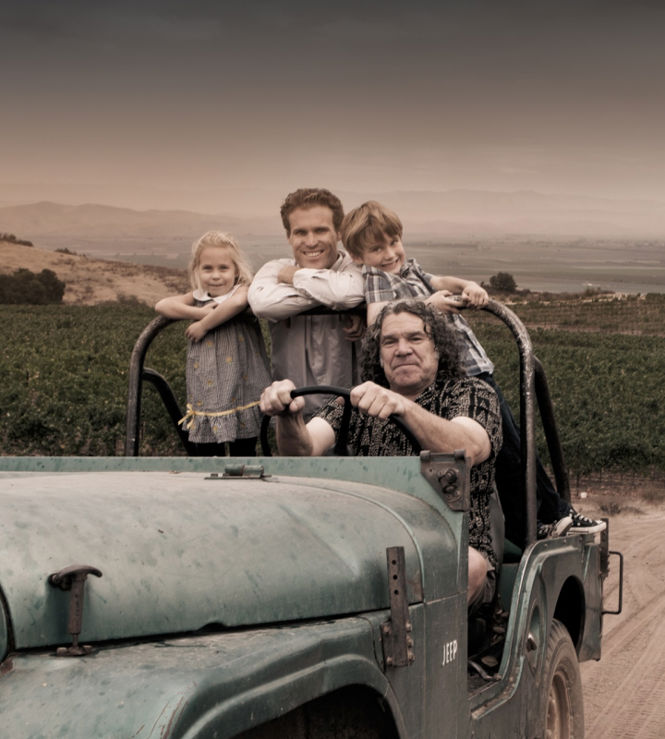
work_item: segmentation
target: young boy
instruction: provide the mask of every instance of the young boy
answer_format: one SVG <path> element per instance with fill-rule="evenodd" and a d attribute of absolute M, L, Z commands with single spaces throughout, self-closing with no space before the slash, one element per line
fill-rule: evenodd
<path fill-rule="evenodd" d="M 493 378 L 494 366 L 465 319 L 455 310 L 460 301 L 469 306 L 482 307 L 487 304 L 487 292 L 475 282 L 451 276 L 436 276 L 426 273 L 414 259 L 407 259 L 402 241 L 403 227 L 398 215 L 376 201 L 368 201 L 345 215 L 340 231 L 343 244 L 354 261 L 363 265 L 362 269 L 368 324 L 372 324 L 385 303 L 398 299 L 421 298 L 447 313 L 461 340 L 463 368 L 467 375 L 482 378 L 495 389 L 500 399 L 504 441 L 496 461 L 496 480 L 506 520 L 506 537 L 520 545 L 524 542 L 526 529 L 523 505 L 515 494 L 522 486 L 520 434 L 511 410 Z M 605 529 L 605 522 L 592 520 L 578 513 L 559 496 L 541 463 L 537 458 L 538 538 L 564 535 L 567 531 L 592 533 Z"/>

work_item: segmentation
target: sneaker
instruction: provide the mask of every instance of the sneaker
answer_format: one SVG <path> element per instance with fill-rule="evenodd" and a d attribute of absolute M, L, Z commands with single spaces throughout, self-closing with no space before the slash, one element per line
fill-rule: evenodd
<path fill-rule="evenodd" d="M 601 520 L 595 520 L 587 517 L 571 508 L 569 513 L 569 517 L 572 518 L 572 526 L 570 529 L 569 533 L 597 533 L 606 530 L 606 522 Z"/>
<path fill-rule="evenodd" d="M 573 519 L 571 515 L 566 516 L 549 524 L 538 522 L 537 527 L 537 538 L 542 539 L 558 537 L 565 535 L 570 530 L 573 525 Z"/>

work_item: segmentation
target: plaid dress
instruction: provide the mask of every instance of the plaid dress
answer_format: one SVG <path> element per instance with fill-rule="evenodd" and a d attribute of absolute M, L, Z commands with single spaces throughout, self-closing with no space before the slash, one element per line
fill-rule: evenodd
<path fill-rule="evenodd" d="M 188 410 L 185 426 L 189 431 L 189 441 L 196 443 L 220 443 L 258 436 L 262 415 L 258 407 L 258 400 L 263 389 L 271 383 L 265 347 L 257 320 L 248 309 L 232 319 L 209 331 L 200 342 L 188 342 L 186 371 Z M 210 301 L 195 298 L 195 305 L 202 306 Z"/>

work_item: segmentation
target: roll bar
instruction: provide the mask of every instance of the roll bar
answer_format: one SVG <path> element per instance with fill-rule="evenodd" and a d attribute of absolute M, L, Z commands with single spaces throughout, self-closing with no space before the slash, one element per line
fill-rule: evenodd
<path fill-rule="evenodd" d="M 570 485 L 544 369 L 534 352 L 529 334 L 523 323 L 510 308 L 494 300 L 490 300 L 484 310 L 494 315 L 506 324 L 516 340 L 520 361 L 520 427 L 522 455 L 522 471 L 526 496 L 527 544 L 536 540 L 536 454 L 535 431 L 535 405 L 537 401 L 558 492 L 563 499 L 570 501 Z M 193 448 L 184 430 L 178 423 L 183 414 L 166 379 L 156 371 L 144 367 L 146 353 L 154 338 L 175 320 L 158 316 L 147 325 L 137 340 L 130 357 L 125 449 L 125 456 L 139 456 L 139 430 L 143 381 L 150 382 L 156 388 L 173 423 L 186 452 L 191 453 Z M 333 313 L 328 308 L 317 309 L 318 314 Z"/>

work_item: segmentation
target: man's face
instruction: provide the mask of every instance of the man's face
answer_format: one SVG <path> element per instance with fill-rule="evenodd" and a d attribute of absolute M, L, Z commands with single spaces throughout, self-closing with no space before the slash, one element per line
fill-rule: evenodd
<path fill-rule="evenodd" d="M 362 260 L 357 260 L 368 266 L 374 267 L 389 273 L 398 274 L 405 263 L 406 258 L 404 248 L 400 238 L 396 236 L 391 237 L 384 234 L 381 240 L 367 246 L 363 249 L 363 253 Z"/>
<path fill-rule="evenodd" d="M 415 399 L 422 391 L 434 382 L 438 368 L 438 354 L 421 318 L 410 313 L 403 312 L 398 314 L 391 314 L 385 317 L 382 324 L 380 340 L 380 356 L 383 368 L 391 390 L 398 392 L 411 400 Z"/>
<path fill-rule="evenodd" d="M 297 208 L 289 214 L 290 232 L 288 240 L 292 247 L 295 260 L 297 265 L 304 268 L 325 269 L 332 267 L 338 256 L 337 245 L 340 237 L 334 227 L 332 210 L 325 206 L 317 206 L 309 208 Z"/>

